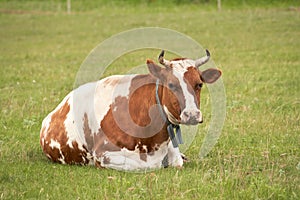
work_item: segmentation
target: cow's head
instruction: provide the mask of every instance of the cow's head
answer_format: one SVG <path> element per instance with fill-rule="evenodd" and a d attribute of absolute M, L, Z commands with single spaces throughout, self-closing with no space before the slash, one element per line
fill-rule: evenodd
<path fill-rule="evenodd" d="M 159 56 L 159 61 L 164 67 L 159 66 L 149 59 L 147 62 L 148 68 L 150 72 L 154 77 L 158 78 L 163 86 L 163 89 L 160 97 L 163 108 L 169 120 L 170 121 L 175 124 L 185 124 L 194 125 L 200 123 L 202 123 L 203 119 L 200 109 L 200 94 L 203 83 L 214 83 L 221 75 L 221 71 L 214 68 L 210 68 L 201 72 L 198 68 L 209 60 L 210 54 L 208 50 L 205 51 L 207 55 L 199 59 L 194 60 L 183 58 L 179 58 L 168 61 L 169 60 L 164 59 L 164 52 L 163 50 Z"/>

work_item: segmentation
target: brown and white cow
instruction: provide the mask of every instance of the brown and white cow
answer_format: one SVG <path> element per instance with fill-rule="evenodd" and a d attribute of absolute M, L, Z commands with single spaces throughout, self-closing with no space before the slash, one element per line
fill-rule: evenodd
<path fill-rule="evenodd" d="M 147 60 L 147 64 L 150 74 L 140 75 L 114 75 L 95 82 L 85 84 L 69 93 L 64 99 L 43 121 L 40 136 L 40 143 L 45 154 L 51 161 L 67 164 L 80 164 L 84 165 L 91 164 L 100 167 L 122 170 L 143 170 L 163 167 L 167 157 L 167 165 L 172 166 L 182 167 L 183 159 L 177 146 L 173 146 L 167 130 L 168 124 L 180 124 L 195 125 L 202 122 L 202 114 L 200 110 L 200 94 L 203 83 L 214 83 L 221 75 L 221 70 L 210 68 L 202 72 L 197 68 L 209 60 L 210 54 L 206 51 L 207 55 L 196 60 L 181 58 L 168 61 L 163 57 L 164 51 L 159 55 L 159 62 L 165 67 L 160 67 L 151 60 Z"/>

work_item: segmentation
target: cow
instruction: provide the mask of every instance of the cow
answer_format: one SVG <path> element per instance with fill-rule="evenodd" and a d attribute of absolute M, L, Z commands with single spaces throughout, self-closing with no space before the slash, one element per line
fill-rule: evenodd
<path fill-rule="evenodd" d="M 95 82 L 87 83 L 71 91 L 55 109 L 43 120 L 40 135 L 40 142 L 43 152 L 51 161 L 64 164 L 94 165 L 100 168 L 110 168 L 120 170 L 142 170 L 155 169 L 169 166 L 182 168 L 185 157 L 180 152 L 177 144 L 181 142 L 180 124 L 189 125 L 196 125 L 203 122 L 203 118 L 200 108 L 200 92 L 204 83 L 210 84 L 215 82 L 222 74 L 220 70 L 215 68 L 209 68 L 201 72 L 198 68 L 210 59 L 210 53 L 206 49 L 206 55 L 198 59 L 179 58 L 168 60 L 164 58 L 164 50 L 160 54 L 158 59 L 161 66 L 148 58 L 147 65 L 150 74 L 118 75 L 110 76 Z M 176 129 L 177 139 L 174 133 Z"/>

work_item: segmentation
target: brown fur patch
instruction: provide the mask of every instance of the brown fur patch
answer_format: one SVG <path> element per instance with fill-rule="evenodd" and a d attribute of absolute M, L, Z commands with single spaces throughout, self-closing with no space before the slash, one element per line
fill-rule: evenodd
<path fill-rule="evenodd" d="M 172 75 L 171 74 L 168 78 L 168 82 L 166 83 L 164 83 L 164 90 L 161 86 L 159 89 L 159 92 L 161 92 L 161 100 L 162 104 L 166 106 L 173 116 L 179 121 L 180 121 L 180 114 L 184 107 L 185 107 L 185 103 L 183 95 L 183 92 L 178 79 Z M 169 88 L 169 84 L 171 83 L 175 89 Z"/>
<path fill-rule="evenodd" d="M 155 146 L 160 144 L 168 140 L 168 135 L 166 130 L 166 126 L 161 119 L 158 109 L 152 109 L 149 115 L 150 108 L 156 104 L 155 97 L 155 79 L 149 75 L 136 76 L 132 81 L 132 86 L 130 89 L 130 96 L 129 100 L 125 97 L 117 97 L 101 123 L 102 130 L 110 142 L 120 148 L 125 148 L 129 150 L 135 150 L 137 144 L 145 145 L 149 152 L 155 151 Z M 153 135 L 153 130 L 158 127 L 157 122 L 161 124 L 161 130 Z M 143 127 L 144 132 L 140 133 L 136 133 L 140 127 Z M 135 126 L 129 123 L 129 120 L 135 124 Z M 155 116 L 157 117 L 151 119 L 151 115 Z M 152 119 L 157 123 L 153 123 Z"/>
<path fill-rule="evenodd" d="M 98 168 L 102 168 L 101 163 L 99 161 L 95 161 L 95 166 Z"/>
<path fill-rule="evenodd" d="M 50 124 L 46 134 L 45 140 L 43 148 L 43 151 L 50 156 L 50 159 L 55 162 L 62 162 L 61 160 L 69 164 L 88 164 L 88 160 L 86 158 L 87 152 L 85 151 L 80 150 L 76 141 L 72 141 L 72 146 L 74 147 L 70 147 L 67 143 L 68 140 L 67 135 L 66 129 L 64 123 L 70 110 L 70 106 L 67 101 L 66 101 L 64 105 L 52 115 Z M 55 148 L 57 147 L 52 148 L 50 145 L 51 143 L 51 139 L 60 144 L 60 149 Z"/>
<path fill-rule="evenodd" d="M 83 123 L 83 129 L 85 137 L 85 139 L 87 143 L 87 148 L 90 152 L 91 151 L 94 145 L 94 142 L 92 132 L 89 126 L 88 118 L 87 113 L 84 114 Z"/>
<path fill-rule="evenodd" d="M 101 157 L 104 152 L 107 151 L 120 151 L 121 148 L 113 144 L 103 132 L 104 131 L 100 128 L 98 131 L 98 133 L 94 134 L 94 145 L 92 151 L 95 151 L 97 157 Z"/>
<path fill-rule="evenodd" d="M 140 155 L 139 153 L 140 157 L 140 159 L 146 162 L 147 162 L 147 154 L 145 153 L 141 153 L 140 151 Z"/>
<path fill-rule="evenodd" d="M 105 151 L 119 151 L 120 149 L 111 143 L 103 133 L 103 132 L 100 128 L 97 133 L 92 133 L 88 123 L 88 117 L 86 113 L 85 112 L 83 120 L 84 126 L 83 125 L 84 130 L 84 134 L 86 142 L 87 142 L 88 150 L 92 155 L 94 151 L 96 153 L 95 157 L 99 158 L 102 156 Z M 98 161 L 94 159 L 95 163 L 95 166 L 99 168 L 102 168 L 101 163 Z M 109 158 L 105 157 L 104 156 L 104 161 L 103 159 L 104 164 L 109 164 Z"/>
<path fill-rule="evenodd" d="M 133 122 L 137 125 L 141 127 L 145 127 L 153 125 L 160 127 L 163 125 L 162 118 L 159 117 L 160 115 L 159 111 L 153 107 L 156 103 L 155 90 L 156 79 L 151 76 L 147 75 L 142 75 L 135 77 L 132 81 L 130 89 L 129 87 L 130 92 L 129 97 L 129 103 L 127 98 L 123 98 L 120 102 L 122 102 L 122 109 L 120 109 L 120 113 L 124 109 L 128 109 L 131 118 Z M 155 127 L 151 127 L 154 132 L 153 128 Z M 147 136 L 146 134 L 142 136 Z M 120 105 L 116 105 L 117 107 Z M 159 131 L 161 130 L 156 130 Z"/>

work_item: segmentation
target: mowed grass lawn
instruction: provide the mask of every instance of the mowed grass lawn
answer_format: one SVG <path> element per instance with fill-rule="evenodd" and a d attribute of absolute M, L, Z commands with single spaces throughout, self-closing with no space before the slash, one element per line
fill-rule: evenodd
<path fill-rule="evenodd" d="M 287 6 L 266 8 L 226 8 L 219 12 L 214 8 L 199 5 L 161 6 L 153 6 L 145 4 L 138 6 L 105 6 L 89 11 L 77 11 L 69 15 L 60 10 L 54 3 L 18 3 L 0 2 L 0 103 L 1 107 L 0 128 L 0 199 L 300 199 L 300 193 L 300 34 L 300 12 Z M 199 132 L 191 146 L 185 153 L 192 160 L 183 169 L 169 168 L 146 173 L 129 173 L 91 167 L 61 165 L 52 163 L 43 155 L 39 142 L 39 133 L 42 120 L 63 98 L 71 90 L 81 63 L 93 48 L 108 37 L 129 29 L 149 26 L 169 28 L 190 36 L 204 47 L 209 49 L 217 66 L 222 69 L 227 101 L 227 115 L 221 136 L 211 152 L 201 161 L 198 156 L 202 142 L 208 127 L 208 121 L 199 126 Z M 129 69 L 131 65 L 143 64 L 147 58 L 155 59 L 159 52 L 151 51 L 124 59 L 124 68 Z M 204 88 L 201 100 L 209 107 L 209 92 Z M 204 108 L 206 117 L 210 115 L 210 108 Z"/>

